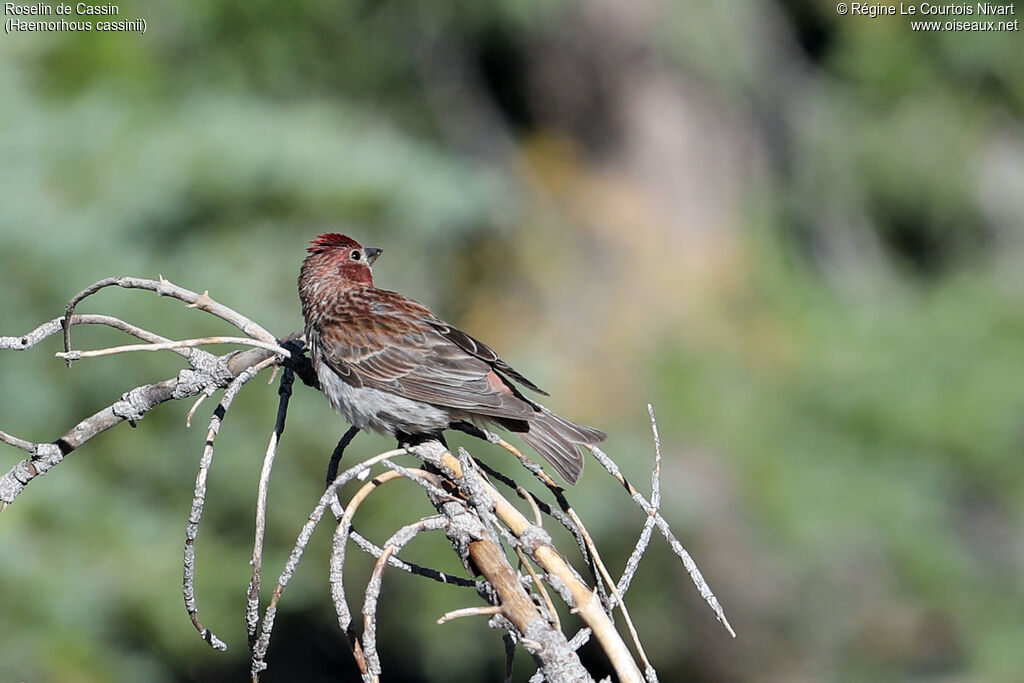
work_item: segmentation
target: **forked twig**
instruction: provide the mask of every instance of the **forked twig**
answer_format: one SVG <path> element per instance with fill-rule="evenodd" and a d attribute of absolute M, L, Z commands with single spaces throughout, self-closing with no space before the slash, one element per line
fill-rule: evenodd
<path fill-rule="evenodd" d="M 623 595 L 627 592 L 638 568 L 639 563 L 649 544 L 656 521 L 656 515 L 659 511 L 661 497 L 660 486 L 661 464 L 661 444 L 654 410 L 652 405 L 648 403 L 648 410 L 650 418 L 655 448 L 655 464 L 652 473 L 652 484 L 651 507 L 654 514 L 648 514 L 637 542 L 630 556 L 627 560 L 623 573 L 618 582 L 618 592 Z"/>
<path fill-rule="evenodd" d="M 190 308 L 197 308 L 229 322 L 251 338 L 270 343 L 276 343 L 276 338 L 260 325 L 230 308 L 211 299 L 207 290 L 200 294 L 174 284 L 160 276 L 158 281 L 142 278 L 123 276 L 102 279 L 86 288 L 74 296 L 67 305 L 62 325 L 64 333 L 64 352 L 72 351 L 70 335 L 71 321 L 75 308 L 81 301 L 105 288 L 115 286 L 132 289 L 141 289 L 155 292 L 161 296 L 167 296 L 178 299 L 188 304 Z M 69 366 L 72 360 L 66 359 Z"/>
<path fill-rule="evenodd" d="M 737 635 L 729 623 L 721 606 L 690 555 L 675 537 L 666 521 L 661 515 L 624 477 L 616 464 L 599 448 L 594 446 L 588 448 L 598 461 L 629 493 L 632 499 L 651 517 L 655 519 L 655 524 L 659 530 L 669 543 L 673 551 L 680 559 L 701 596 L 714 611 L 718 619 L 734 639 Z"/>

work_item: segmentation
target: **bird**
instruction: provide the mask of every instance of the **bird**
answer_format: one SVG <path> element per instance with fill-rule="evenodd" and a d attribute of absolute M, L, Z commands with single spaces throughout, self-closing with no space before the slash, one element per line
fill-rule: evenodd
<path fill-rule="evenodd" d="M 383 250 L 362 245 L 347 235 L 327 232 L 313 239 L 300 269 L 298 288 L 305 325 L 304 332 L 313 367 L 329 404 L 355 428 L 395 436 L 403 446 L 413 438 L 437 437 L 458 422 L 469 422 L 479 427 L 497 425 L 517 434 L 571 484 L 578 482 L 585 462 L 578 446 L 593 446 L 607 439 L 605 432 L 565 420 L 524 394 L 524 389 L 545 396 L 549 395 L 505 362 L 489 346 L 441 319 L 425 306 L 401 294 L 374 286 L 372 266 Z"/>

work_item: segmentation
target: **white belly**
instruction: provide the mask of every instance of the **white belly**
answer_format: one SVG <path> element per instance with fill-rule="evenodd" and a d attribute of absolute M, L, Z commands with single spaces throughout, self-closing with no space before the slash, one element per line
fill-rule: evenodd
<path fill-rule="evenodd" d="M 430 404 L 409 399 L 368 387 L 356 388 L 345 382 L 325 363 L 316 362 L 316 369 L 321 386 L 331 405 L 351 424 L 360 429 L 392 434 L 397 431 L 409 434 L 417 434 L 445 429 L 455 417 L 451 411 Z"/>

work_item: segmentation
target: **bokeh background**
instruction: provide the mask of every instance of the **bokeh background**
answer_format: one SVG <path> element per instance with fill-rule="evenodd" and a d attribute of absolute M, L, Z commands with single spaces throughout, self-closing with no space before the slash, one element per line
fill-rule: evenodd
<path fill-rule="evenodd" d="M 145 17 L 147 34 L 14 34 L 0 39 L 0 334 L 16 335 L 60 314 L 70 295 L 105 275 L 161 275 L 236 307 L 282 336 L 301 326 L 294 282 L 306 242 L 319 231 L 345 231 L 385 251 L 375 270 L 378 284 L 407 293 L 486 341 L 552 394 L 552 409 L 610 432 L 607 448 L 634 482 L 647 487 L 653 452 L 645 404 L 658 411 L 664 447 L 664 511 L 721 600 L 740 637 L 730 640 L 662 542 L 656 539 L 629 600 L 637 627 L 664 681 L 1015 681 L 1024 673 L 1024 274 L 1024 71 L 1020 33 L 914 33 L 905 18 L 838 17 L 832 4 L 799 0 L 702 2 L 521 0 L 470 2 L 121 2 L 121 18 Z M 198 544 L 200 617 L 232 646 L 228 654 L 213 653 L 197 637 L 180 602 L 180 552 L 210 402 L 186 431 L 186 405 L 164 405 L 133 430 L 124 425 L 87 444 L 0 515 L 0 678 L 30 681 L 241 681 L 248 671 L 243 622 L 256 480 L 276 405 L 275 387 L 250 383 L 225 423 L 211 476 L 209 506 Z M 27 353 L 0 353 L 0 428 L 32 440 L 49 441 L 129 388 L 176 373 L 178 356 L 150 354 L 83 361 L 66 370 L 55 338 Z M 502 641 L 478 619 L 434 625 L 441 612 L 478 602 L 474 595 L 392 574 L 385 576 L 382 644 L 386 676 L 395 681 L 500 681 Z M 328 596 L 326 555 L 331 531 L 321 528 L 284 599 L 265 680 L 355 680 Z M 271 584 L 320 491 L 326 458 L 344 426 L 318 394 L 299 389 L 272 484 L 266 579 Z M 617 572 L 643 521 L 623 493 L 593 463 L 572 496 Z M 80 310 L 112 313 L 174 338 L 231 331 L 225 325 L 146 293 L 107 290 Z M 413 492 L 393 483 L 356 518 L 362 531 L 383 539 L 418 510 Z M 439 536 L 416 541 L 408 555 L 457 571 Z M 119 343 L 112 332 L 82 329 L 75 334 L 80 348 Z M 347 457 L 364 457 L 390 447 L 386 439 L 359 437 Z M 503 452 L 474 443 L 475 454 L 514 472 Z M 4 471 L 23 453 L 1 446 Z M 598 673 L 607 668 L 599 652 L 583 653 Z M 367 569 L 354 560 L 353 590 Z"/>

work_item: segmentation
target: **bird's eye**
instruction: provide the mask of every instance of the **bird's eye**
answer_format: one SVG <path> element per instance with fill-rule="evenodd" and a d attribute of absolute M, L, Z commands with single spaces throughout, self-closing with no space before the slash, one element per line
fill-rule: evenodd
<path fill-rule="evenodd" d="M 359 250 L 353 250 L 350 255 L 351 259 L 354 261 L 359 261 L 362 257 L 362 252 Z"/>

